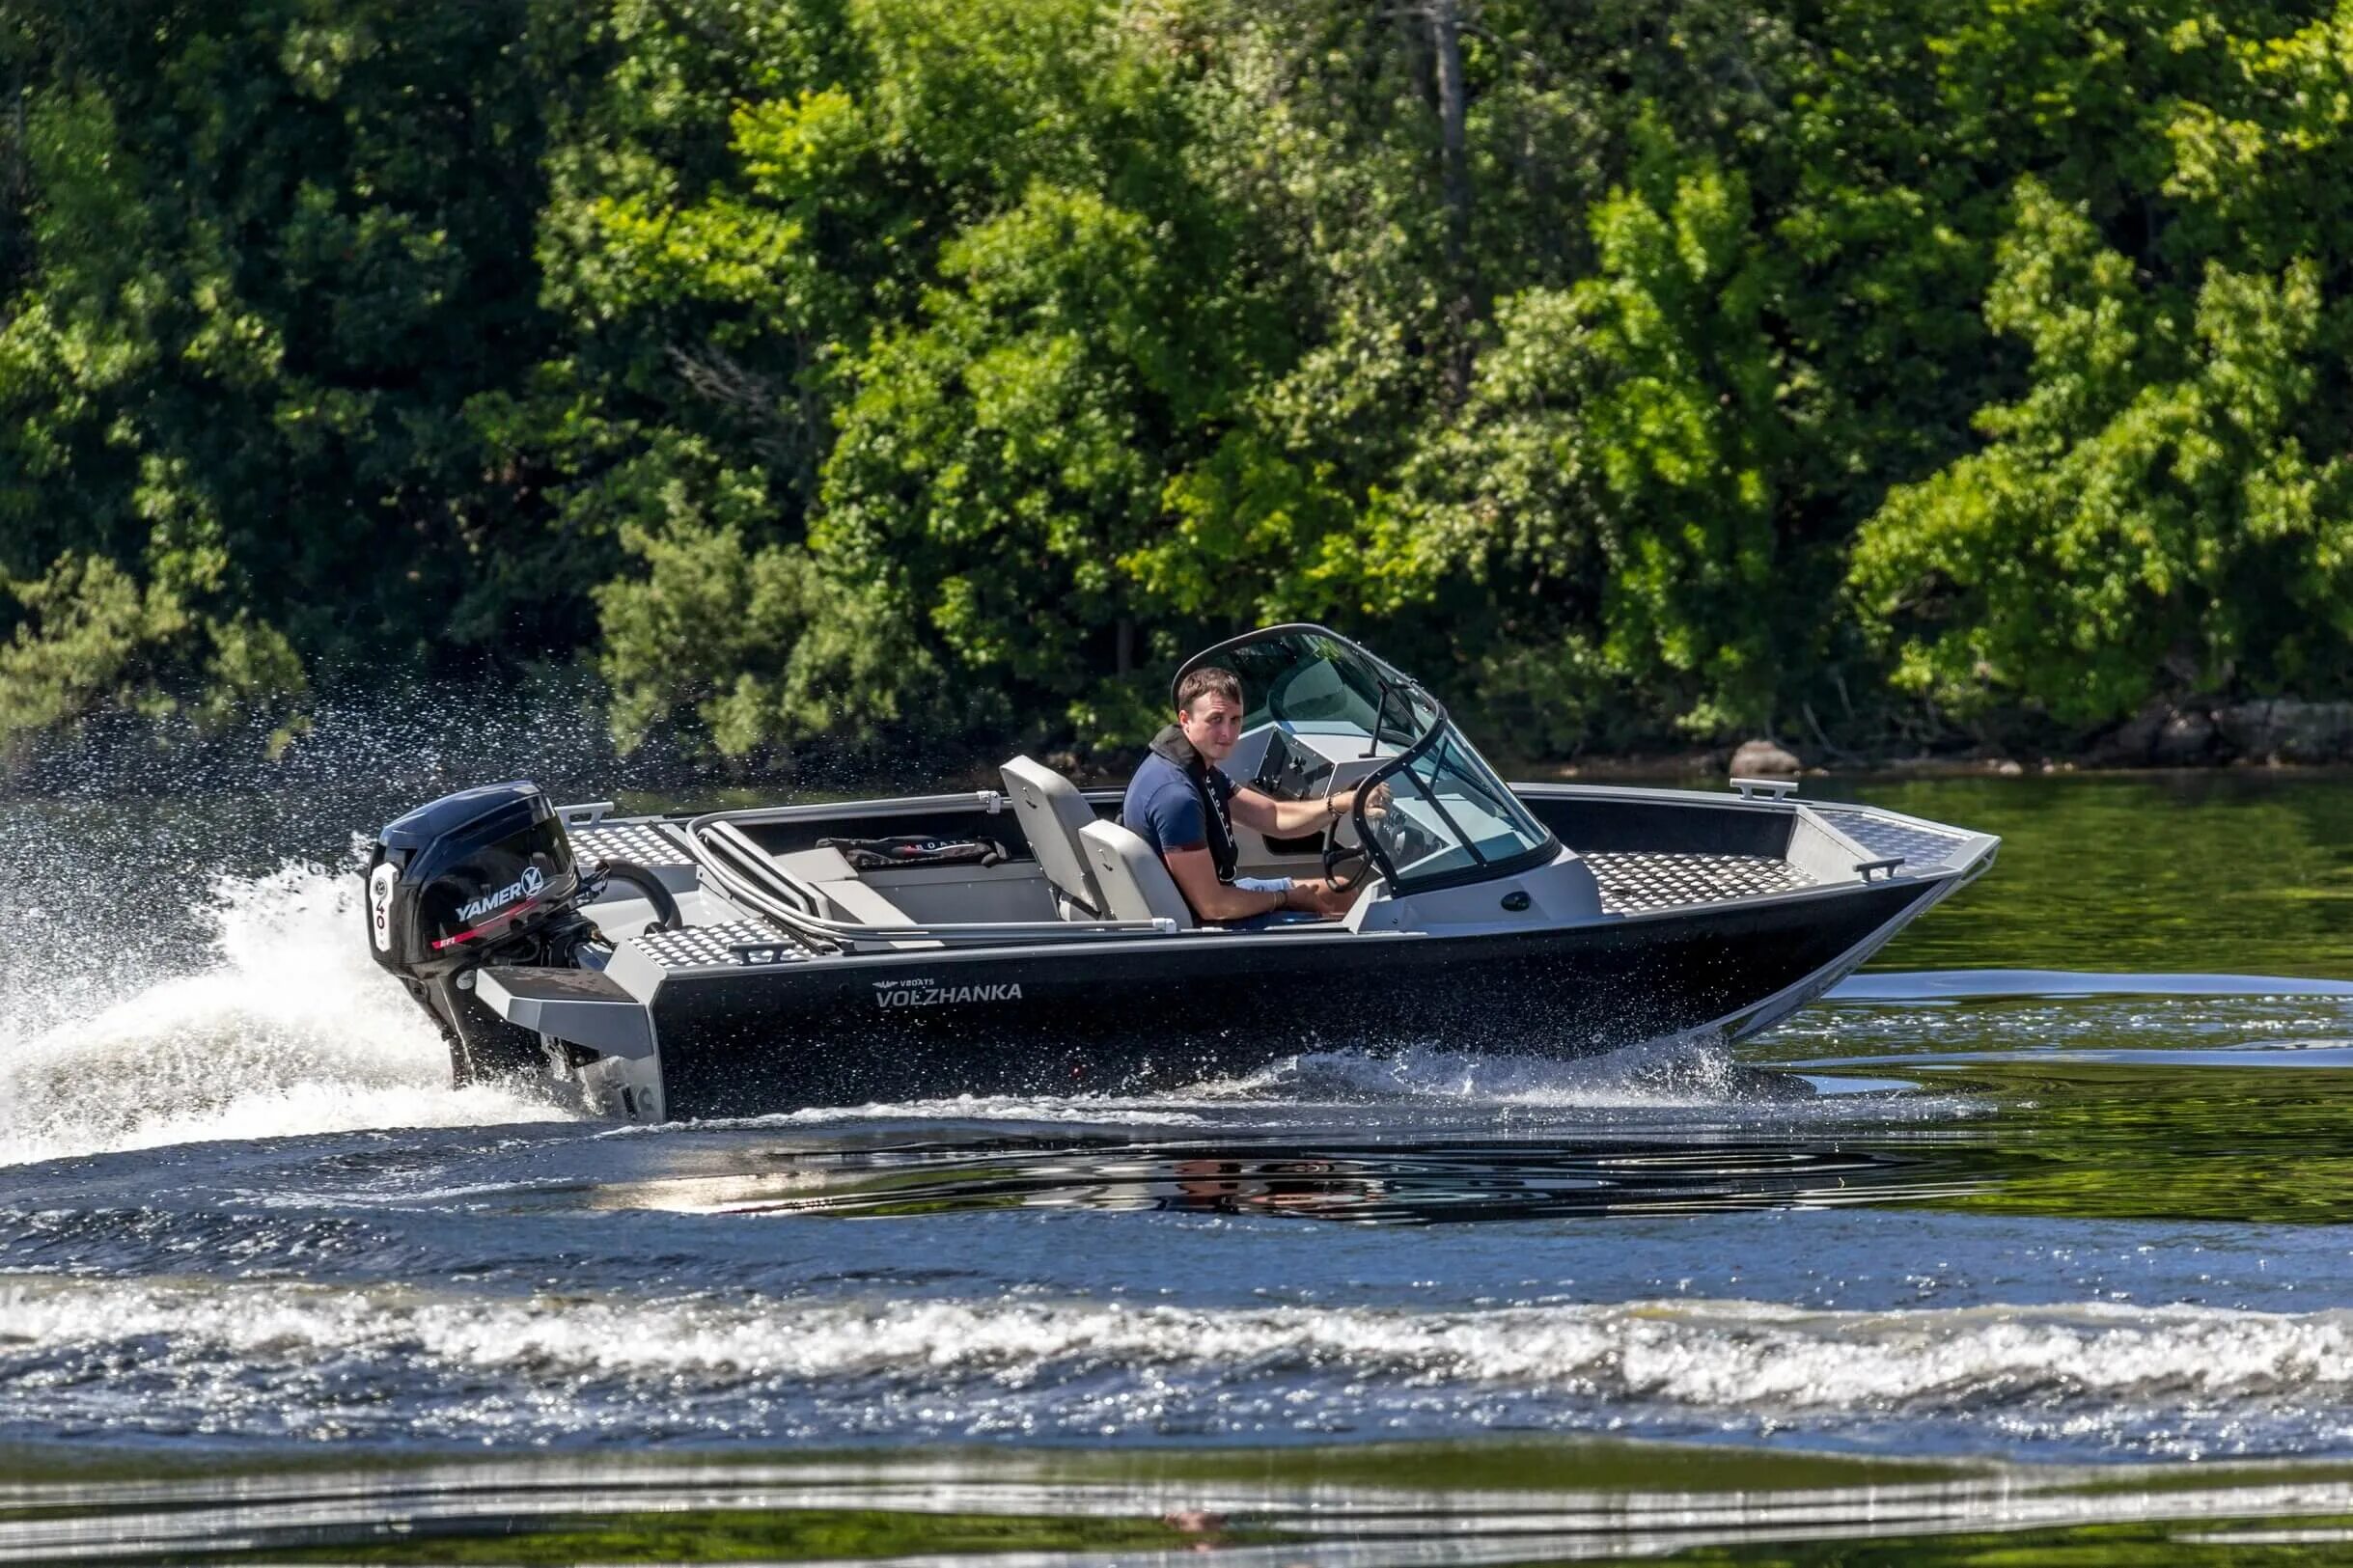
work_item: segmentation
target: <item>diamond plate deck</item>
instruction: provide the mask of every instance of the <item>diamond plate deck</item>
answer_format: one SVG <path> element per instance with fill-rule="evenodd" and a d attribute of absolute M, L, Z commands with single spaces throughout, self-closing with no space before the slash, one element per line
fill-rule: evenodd
<path fill-rule="evenodd" d="M 1857 842 L 1879 856 L 1903 858 L 1908 871 L 1934 867 L 1952 859 L 1965 841 L 1963 835 L 1934 831 L 1907 823 L 1889 821 L 1868 812 L 1814 803 L 1812 810 Z"/>
<path fill-rule="evenodd" d="M 1583 856 L 1597 880 L 1604 914 L 1634 914 L 1786 893 L 1814 885 L 1811 876 L 1781 860 L 1748 856 L 1676 853 L 1607 852 Z"/>
<path fill-rule="evenodd" d="M 645 934 L 630 940 L 657 967 L 666 971 L 720 967 L 767 967 L 775 964 L 807 962 L 816 955 L 810 949 L 772 926 L 741 922 Z M 769 950 L 764 957 L 730 950 L 738 945 L 756 945 Z"/>
<path fill-rule="evenodd" d="M 578 858 L 584 862 L 615 858 L 628 860 L 646 867 L 691 865 L 693 861 L 685 849 L 648 823 L 613 824 L 600 823 L 568 828 L 568 837 Z"/>

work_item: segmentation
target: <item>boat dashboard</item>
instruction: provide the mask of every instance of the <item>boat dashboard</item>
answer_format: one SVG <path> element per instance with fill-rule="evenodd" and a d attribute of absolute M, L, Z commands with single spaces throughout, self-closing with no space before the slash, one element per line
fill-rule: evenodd
<path fill-rule="evenodd" d="M 1350 726 L 1267 722 L 1244 733 L 1223 766 L 1227 775 L 1279 800 L 1315 799 L 1347 786 L 1397 756 L 1402 748 L 1387 740 L 1370 744 L 1363 730 Z"/>

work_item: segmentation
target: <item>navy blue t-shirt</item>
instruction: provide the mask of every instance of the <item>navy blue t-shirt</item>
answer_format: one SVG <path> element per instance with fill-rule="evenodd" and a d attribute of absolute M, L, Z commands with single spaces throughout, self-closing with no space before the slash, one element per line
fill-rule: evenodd
<path fill-rule="evenodd" d="M 1185 772 L 1179 765 L 1155 753 L 1147 756 L 1128 787 L 1121 808 L 1121 824 L 1142 837 L 1164 860 L 1169 852 L 1206 848 L 1210 841 L 1202 801 Z M 1213 763 L 1204 769 L 1207 782 L 1222 807 L 1229 808 L 1235 787 Z"/>

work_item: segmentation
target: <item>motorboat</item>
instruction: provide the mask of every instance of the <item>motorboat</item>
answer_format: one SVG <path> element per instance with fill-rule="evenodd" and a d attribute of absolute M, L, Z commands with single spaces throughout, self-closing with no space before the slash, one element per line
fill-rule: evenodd
<path fill-rule="evenodd" d="M 1157 854 L 1119 821 L 1121 788 L 1085 788 L 1026 756 L 1004 763 L 999 788 L 644 816 L 617 814 L 610 803 L 557 805 L 525 781 L 468 789 L 405 814 L 376 835 L 364 871 L 371 949 L 434 1019 L 450 1049 L 455 1078 L 541 1077 L 603 1114 L 638 1120 L 735 1115 L 957 1094 L 1138 1092 L 1259 1071 L 1307 1052 L 1432 1045 L 1477 1053 L 1575 1059 L 1670 1035 L 1748 1038 L 1810 1003 L 1994 861 L 1996 838 L 1862 805 L 1798 799 L 1794 780 L 1733 780 L 1728 792 L 1503 782 L 1421 683 L 1323 626 L 1285 623 L 1204 648 L 1177 673 L 1214 664 L 1240 675 L 1246 712 L 1226 774 L 1280 800 L 1355 799 L 1324 831 L 1277 839 L 1232 823 L 1240 874 L 1353 877 L 1344 916 L 1221 926 L 1197 920 Z"/>

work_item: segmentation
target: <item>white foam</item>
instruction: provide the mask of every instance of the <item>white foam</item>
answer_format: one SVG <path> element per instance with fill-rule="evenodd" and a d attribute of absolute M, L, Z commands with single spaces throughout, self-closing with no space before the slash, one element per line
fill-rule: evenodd
<path fill-rule="evenodd" d="M 1108 1381 L 1163 1396 L 1185 1387 L 1212 1399 L 1260 1384 L 1312 1382 L 1378 1403 L 1382 1392 L 1444 1389 L 1456 1401 L 1477 1391 L 1725 1423 L 1841 1423 L 1863 1417 L 1986 1423 L 2010 1436 L 2073 1436 L 2198 1416 L 2264 1419 L 2284 1403 L 2335 1432 L 2353 1426 L 2353 1312 L 2284 1314 L 2182 1307 L 1983 1307 L 1870 1312 L 1807 1310 L 1742 1301 L 1581 1304 L 1438 1312 L 1294 1307 L 1226 1310 L 1049 1300 L 893 1302 L 445 1298 L 266 1282 L 180 1283 L 40 1279 L 0 1284 L 0 1413 L 14 1416 L 81 1381 L 98 1397 L 120 1345 L 163 1341 L 177 1386 L 198 1400 L 214 1379 L 298 1396 L 318 1359 L 520 1387 L 761 1393 L 851 1380 L 955 1399 L 979 1414 L 992 1389 L 1029 1399 L 1100 1401 Z M 40 1358 L 43 1390 L 8 1394 L 14 1360 Z M 77 1359 L 90 1370 L 60 1380 L 60 1362 Z"/>
<path fill-rule="evenodd" d="M 1595 1110 L 1719 1108 L 1738 1096 L 1729 1049 L 1718 1034 L 1678 1034 L 1635 1044 L 1598 1056 L 1566 1059 L 1521 1056 L 1491 1056 L 1419 1045 L 1380 1059 L 1343 1053 L 1306 1059 L 1302 1067 L 1333 1073 L 1377 1093 L 1525 1107 Z"/>
<path fill-rule="evenodd" d="M 429 1023 L 395 981 L 369 961 L 355 878 L 291 863 L 269 876 L 215 879 L 205 903 L 211 938 L 184 973 L 135 977 L 118 1001 L 94 1000 L 84 1013 L 45 1022 L 23 1039 L 0 1032 L 0 1165 L 220 1139 L 245 1139 L 396 1126 L 455 1125 L 547 1117 L 547 1107 L 504 1090 L 450 1088 L 447 1053 Z"/>
<path fill-rule="evenodd" d="M 760 1116 L 698 1123 L 702 1128 L 803 1125 L 883 1119 L 903 1119 L 1121 1126 L 1204 1126 L 1221 1124 L 1238 1110 L 1267 1107 L 1301 1110 L 1392 1099 L 1419 1101 L 1442 1108 L 1469 1105 L 1574 1110 L 1722 1109 L 1742 1099 L 1730 1053 L 1719 1036 L 1676 1035 L 1580 1059 L 1489 1056 L 1421 1044 L 1387 1052 L 1345 1050 L 1310 1052 L 1264 1069 L 1230 1078 L 1207 1080 L 1155 1095 L 960 1095 L 840 1107 L 816 1107 Z"/>
<path fill-rule="evenodd" d="M 872 1103 L 845 1108 L 815 1107 L 743 1119 L 738 1123 L 705 1122 L 699 1125 L 782 1126 L 881 1119 L 906 1119 L 1132 1126 L 1204 1126 L 1205 1118 L 1192 1112 L 1163 1108 L 1162 1102 L 1105 1097 L 1032 1097 L 967 1094 L 927 1100 Z"/>

